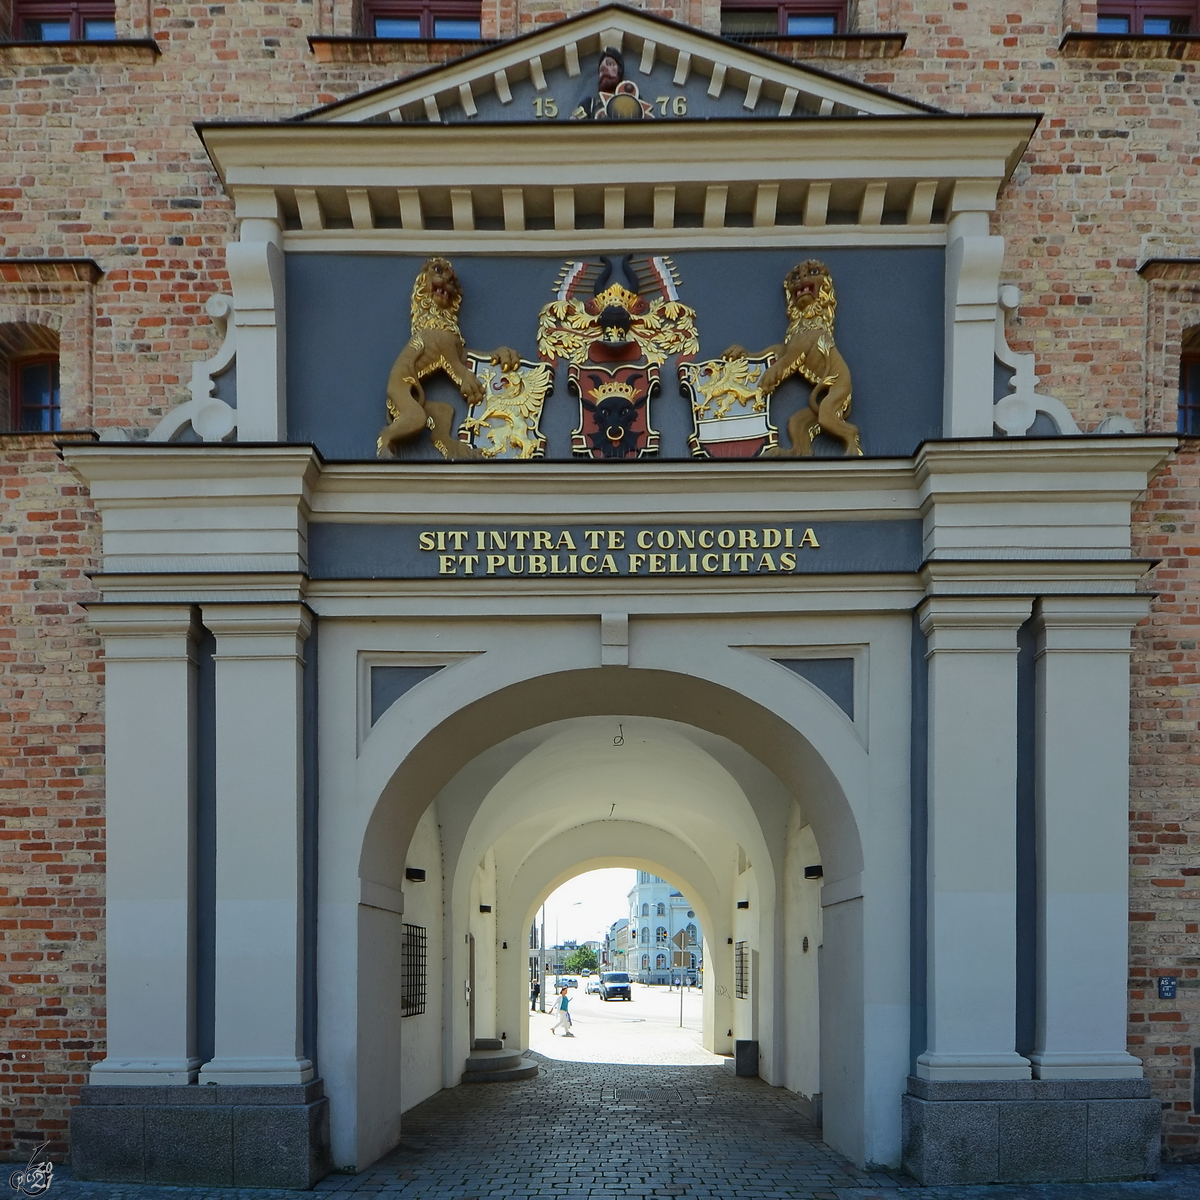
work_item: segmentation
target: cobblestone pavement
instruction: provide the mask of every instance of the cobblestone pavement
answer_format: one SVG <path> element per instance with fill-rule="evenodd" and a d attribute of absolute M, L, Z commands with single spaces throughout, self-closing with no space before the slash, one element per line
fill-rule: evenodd
<path fill-rule="evenodd" d="M 542 1070 L 536 1079 L 513 1083 L 469 1086 L 443 1091 L 406 1114 L 402 1146 L 375 1165 L 355 1175 L 332 1175 L 310 1193 L 128 1185 L 96 1185 L 56 1177 L 51 1200 L 324 1200 L 341 1200 L 334 1193 L 365 1193 L 382 1200 L 565 1200 L 606 1197 L 616 1200 L 1044 1200 L 1200 1200 L 1200 1167 L 1173 1168 L 1153 1183 L 922 1188 L 892 1172 L 861 1172 L 824 1145 L 794 1095 L 756 1079 L 737 1079 L 728 1066 L 634 1066 L 558 1061 L 535 1055 Z"/>

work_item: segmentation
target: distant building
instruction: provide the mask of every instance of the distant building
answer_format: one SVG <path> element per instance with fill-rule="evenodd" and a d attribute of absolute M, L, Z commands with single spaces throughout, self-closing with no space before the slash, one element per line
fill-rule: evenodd
<path fill-rule="evenodd" d="M 677 948 L 672 939 L 683 929 L 690 933 L 692 943 L 685 952 L 688 956 L 684 976 L 698 981 L 702 967 L 702 932 L 699 920 L 689 901 L 669 883 L 647 872 L 639 871 L 635 885 L 628 894 L 630 909 L 628 931 L 630 940 L 625 953 L 626 964 L 624 968 L 641 983 L 668 984 L 672 981 L 673 953 Z M 680 968 L 674 968 L 677 977 Z"/>
<path fill-rule="evenodd" d="M 631 939 L 631 925 L 629 919 L 623 918 L 613 922 L 606 934 L 600 956 L 602 971 L 628 971 L 627 956 L 632 944 Z"/>

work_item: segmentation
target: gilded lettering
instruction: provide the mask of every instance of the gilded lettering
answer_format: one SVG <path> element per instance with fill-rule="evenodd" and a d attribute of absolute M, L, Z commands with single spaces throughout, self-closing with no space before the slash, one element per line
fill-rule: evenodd
<path fill-rule="evenodd" d="M 610 553 L 605 553 L 600 566 L 600 573 L 610 573 L 616 575 L 620 573 L 617 566 L 616 560 L 614 555 Z"/>
<path fill-rule="evenodd" d="M 694 531 L 681 529 L 676 532 L 677 539 L 677 543 L 681 549 L 692 549 L 696 546 Z"/>
<path fill-rule="evenodd" d="M 474 574 L 474 567 L 480 561 L 480 556 L 476 554 L 459 555 L 459 561 L 464 570 L 464 574 L 469 576 Z"/>
<path fill-rule="evenodd" d="M 649 570 L 651 574 L 658 574 L 665 573 L 666 569 L 666 555 L 661 553 L 651 553 L 649 556 Z"/>
<path fill-rule="evenodd" d="M 568 570 L 562 565 L 558 554 L 554 554 L 550 560 L 550 575 L 563 575 L 568 574 Z"/>
<path fill-rule="evenodd" d="M 552 549 L 551 535 L 549 531 L 537 530 L 532 533 L 533 540 L 531 548 L 535 550 L 548 550 Z"/>
<path fill-rule="evenodd" d="M 740 552 L 732 555 L 738 562 L 738 567 L 739 573 L 745 573 L 749 571 L 754 558 L 754 554 L 747 552 Z"/>
<path fill-rule="evenodd" d="M 777 572 L 777 568 L 772 554 L 770 552 L 762 554 L 757 568 L 759 571 Z"/>
<path fill-rule="evenodd" d="M 594 554 L 585 554 L 580 559 L 580 568 L 583 573 L 590 574 L 596 573 L 598 568 L 598 556 Z"/>
<path fill-rule="evenodd" d="M 507 565 L 510 574 L 516 575 L 525 573 L 525 559 L 523 555 L 510 555 L 507 556 Z M 520 563 L 520 568 L 518 569 L 517 563 Z"/>
<path fill-rule="evenodd" d="M 716 573 L 719 569 L 719 556 L 715 553 L 707 553 L 702 556 L 701 563 L 702 570 L 707 573 Z"/>
<path fill-rule="evenodd" d="M 539 554 L 531 553 L 528 557 L 528 574 L 543 575 L 547 573 L 547 557 L 543 554 Z"/>
<path fill-rule="evenodd" d="M 525 551 L 527 541 L 530 535 L 529 531 L 523 530 L 513 530 L 509 534 L 516 544 L 516 550 Z"/>
<path fill-rule="evenodd" d="M 819 544 L 814 530 L 809 526 L 805 531 L 799 543 L 800 547 L 808 546 L 812 548 L 819 548 Z"/>
<path fill-rule="evenodd" d="M 722 529 L 717 536 L 717 545 L 723 549 L 730 549 L 735 545 L 736 537 L 733 531 L 728 529 Z"/>
<path fill-rule="evenodd" d="M 649 530 L 640 530 L 636 536 L 636 542 L 639 549 L 650 549 L 653 544 L 653 532 Z"/>
<path fill-rule="evenodd" d="M 594 551 L 599 549 L 599 542 L 604 536 L 605 530 L 584 530 L 584 536 L 588 541 L 589 547 Z"/>
<path fill-rule="evenodd" d="M 647 555 L 636 553 L 628 554 L 629 570 L 630 575 L 639 573 L 646 560 Z"/>
<path fill-rule="evenodd" d="M 778 529 L 768 528 L 763 530 L 762 537 L 762 547 L 765 549 L 772 549 L 776 548 L 781 544 L 782 538 L 782 532 Z"/>
<path fill-rule="evenodd" d="M 658 531 L 656 540 L 658 545 L 661 549 L 671 549 L 674 545 L 674 536 L 673 531 L 664 529 Z"/>
<path fill-rule="evenodd" d="M 504 531 L 496 530 L 490 530 L 488 533 L 490 549 L 507 550 L 507 535 Z"/>
<path fill-rule="evenodd" d="M 468 531 L 464 530 L 448 531 L 447 537 L 452 540 L 454 550 L 460 552 L 464 549 L 465 542 L 469 535 Z"/>
<path fill-rule="evenodd" d="M 739 538 L 739 545 L 741 549 L 754 548 L 758 548 L 758 538 L 757 531 L 753 529 L 742 528 L 738 530 Z"/>
<path fill-rule="evenodd" d="M 797 561 L 795 553 L 786 551 L 780 554 L 780 566 L 782 571 L 795 571 Z"/>
<path fill-rule="evenodd" d="M 455 558 L 453 554 L 441 554 L 439 557 L 439 575 L 452 575 L 456 573 Z"/>
<path fill-rule="evenodd" d="M 486 558 L 487 569 L 486 574 L 493 575 L 505 565 L 505 557 L 501 554 L 488 554 Z"/>
<path fill-rule="evenodd" d="M 715 534 L 713 530 L 709 529 L 704 529 L 698 532 L 697 538 L 698 544 L 701 549 L 712 549 L 715 543 Z"/>
<path fill-rule="evenodd" d="M 674 552 L 670 556 L 670 573 L 686 573 L 687 569 L 685 565 L 682 565 L 679 561 L 680 555 Z"/>
<path fill-rule="evenodd" d="M 610 551 L 625 550 L 625 531 L 620 529 L 611 529 L 607 531 L 608 541 L 608 548 Z"/>
<path fill-rule="evenodd" d="M 431 531 L 422 531 L 419 535 L 418 543 L 421 550 L 426 551 L 431 551 L 435 549 L 435 534 Z"/>
<path fill-rule="evenodd" d="M 553 549 L 560 550 L 576 550 L 577 546 L 572 535 L 569 531 L 565 530 L 560 533 Z"/>

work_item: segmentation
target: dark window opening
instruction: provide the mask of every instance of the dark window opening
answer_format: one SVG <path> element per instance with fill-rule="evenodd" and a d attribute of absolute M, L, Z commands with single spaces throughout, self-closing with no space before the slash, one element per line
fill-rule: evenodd
<path fill-rule="evenodd" d="M 403 1017 L 422 1014 L 426 1011 L 427 983 L 427 933 L 424 927 L 405 923 L 403 930 L 401 985 L 401 1013 Z"/>
<path fill-rule="evenodd" d="M 846 31 L 846 5 L 817 0 L 792 0 L 779 4 L 765 4 L 760 0 L 723 0 L 721 11 L 721 32 L 724 37 L 735 40 L 782 36 L 803 37 L 834 35 Z"/>
<path fill-rule="evenodd" d="M 735 944 L 735 997 L 743 999 L 749 997 L 749 957 L 748 942 L 740 941 Z"/>
<path fill-rule="evenodd" d="M 59 365 L 57 356 L 45 356 L 21 359 L 13 363 L 11 389 L 11 428 L 23 432 L 51 432 L 61 429 Z"/>
<path fill-rule="evenodd" d="M 1103 34 L 1140 34 L 1150 36 L 1190 35 L 1200 29 L 1200 4 L 1193 0 L 1100 0 L 1097 19 L 1097 32 Z"/>
<path fill-rule="evenodd" d="M 481 3 L 477 0 L 367 0 L 363 8 L 366 36 L 384 39 L 416 40 L 420 39 L 477 40 L 481 39 Z"/>
<path fill-rule="evenodd" d="M 1178 432 L 1200 437 L 1200 326 L 1196 326 L 1186 333 L 1183 340 L 1183 352 L 1181 356 L 1178 414 Z"/>
<path fill-rule="evenodd" d="M 110 41 L 116 39 L 115 3 L 111 0 L 14 0 L 12 18 L 13 38 L 22 41 Z"/>

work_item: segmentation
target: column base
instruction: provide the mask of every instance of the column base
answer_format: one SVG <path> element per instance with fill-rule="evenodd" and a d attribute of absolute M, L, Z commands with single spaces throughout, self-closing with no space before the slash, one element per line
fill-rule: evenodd
<path fill-rule="evenodd" d="M 106 1058 L 92 1067 L 89 1073 L 89 1084 L 100 1086 L 185 1086 L 196 1082 L 201 1063 L 200 1058 L 176 1059 L 122 1059 Z"/>
<path fill-rule="evenodd" d="M 1029 1060 L 1014 1052 L 995 1054 L 955 1054 L 926 1052 L 918 1057 L 916 1064 L 916 1074 L 918 1078 L 934 1081 L 1028 1080 L 1032 1077 Z"/>
<path fill-rule="evenodd" d="M 309 1082 L 315 1077 L 314 1065 L 306 1059 L 258 1058 L 225 1057 L 213 1059 L 205 1063 L 199 1074 L 199 1084 L 240 1085 L 301 1085 Z"/>
<path fill-rule="evenodd" d="M 309 1189 L 331 1170 L 328 1100 L 324 1096 L 320 1080 L 301 1086 L 84 1086 L 78 1104 L 70 1112 L 71 1169 L 78 1180 L 222 1187 Z"/>
<path fill-rule="evenodd" d="M 902 1097 L 902 1159 L 904 1169 L 925 1186 L 1000 1183 L 1091 1182 L 1154 1178 L 1159 1168 L 1161 1107 L 1151 1096 L 1150 1082 L 1140 1079 L 947 1082 L 908 1077 L 908 1093 Z"/>
<path fill-rule="evenodd" d="M 1140 1060 L 1124 1052 L 1109 1053 L 1093 1052 L 1035 1052 L 1029 1055 L 1034 1078 L 1046 1080 L 1079 1079 L 1142 1079 L 1144 1066 Z"/>

